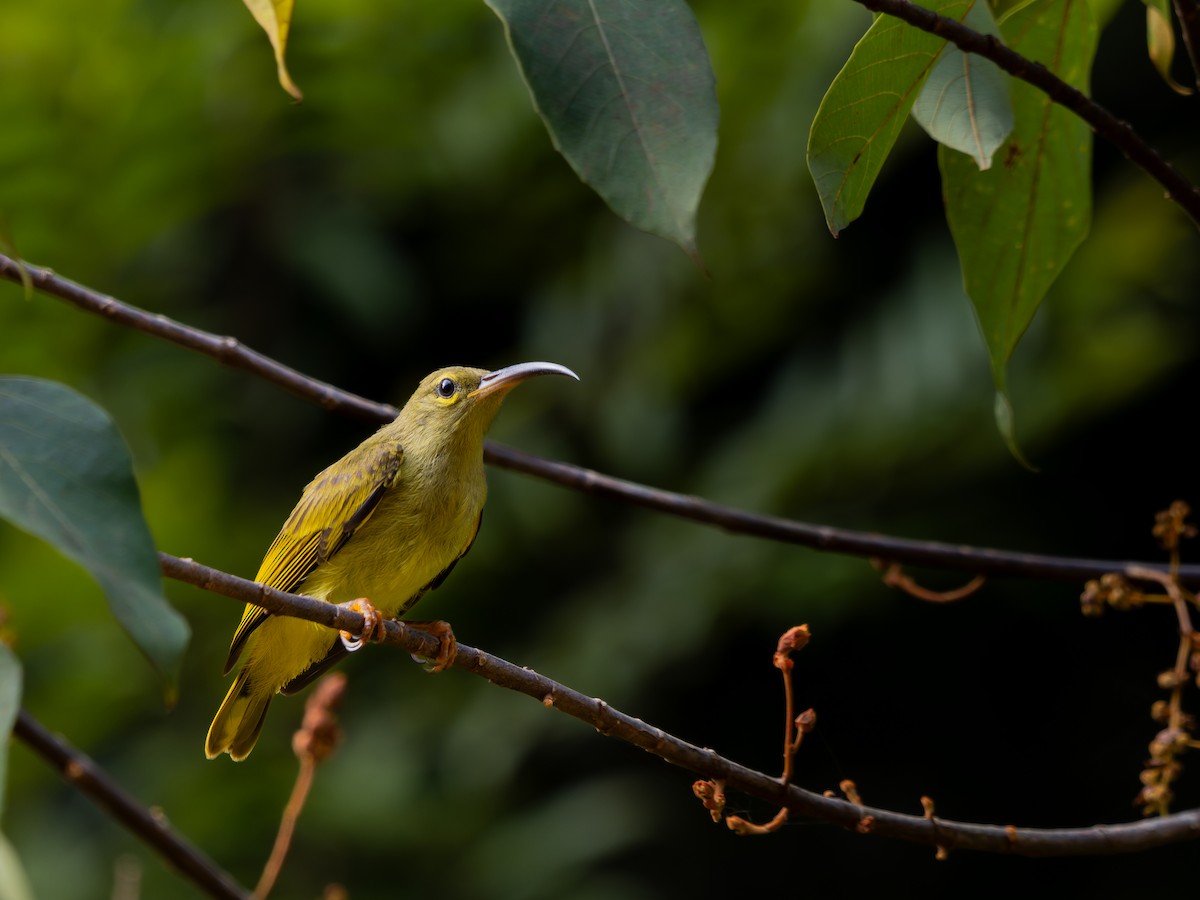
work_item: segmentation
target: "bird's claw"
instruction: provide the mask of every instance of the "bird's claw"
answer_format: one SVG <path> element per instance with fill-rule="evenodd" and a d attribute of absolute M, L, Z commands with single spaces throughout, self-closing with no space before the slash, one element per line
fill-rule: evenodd
<path fill-rule="evenodd" d="M 405 622 L 408 626 L 436 637 L 440 641 L 437 656 L 431 659 L 413 654 L 414 662 L 432 663 L 426 666 L 426 671 L 432 673 L 440 672 L 453 664 L 457 654 L 457 642 L 449 623 L 441 620 L 431 621 Z"/>
<path fill-rule="evenodd" d="M 370 641 L 381 642 L 386 634 L 383 615 L 373 606 L 367 598 L 359 598 L 342 605 L 361 614 L 364 619 L 364 625 L 360 634 L 356 635 L 344 630 L 339 632 L 340 638 L 343 645 L 348 652 L 354 652 L 360 649 L 365 643 Z"/>

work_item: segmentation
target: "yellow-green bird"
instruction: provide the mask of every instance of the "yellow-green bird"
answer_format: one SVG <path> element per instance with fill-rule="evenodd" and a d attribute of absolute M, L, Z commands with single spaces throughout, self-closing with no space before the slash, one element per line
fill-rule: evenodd
<path fill-rule="evenodd" d="M 487 491 L 483 460 L 484 436 L 508 391 L 531 377 L 553 373 L 578 379 L 568 368 L 551 363 L 531 361 L 490 372 L 479 368 L 453 367 L 436 371 L 424 379 L 395 419 L 313 479 L 267 552 L 255 580 L 268 586 L 337 603 L 353 603 L 369 621 L 361 639 L 379 636 L 380 615 L 396 618 L 408 610 L 425 592 L 439 586 L 476 539 Z M 356 650 L 362 641 L 300 618 L 273 615 L 249 603 L 233 638 L 225 670 L 226 675 L 244 652 L 246 660 L 208 729 L 205 751 L 209 759 L 227 751 L 234 760 L 244 759 L 255 746 L 272 696 L 300 691 L 350 650 Z M 445 623 L 440 623 L 444 654 L 453 640 Z"/>

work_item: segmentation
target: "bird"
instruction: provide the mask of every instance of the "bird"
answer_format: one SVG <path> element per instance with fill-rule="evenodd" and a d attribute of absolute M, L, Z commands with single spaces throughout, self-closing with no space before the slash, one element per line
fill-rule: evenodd
<path fill-rule="evenodd" d="M 254 580 L 267 586 L 349 606 L 364 614 L 364 632 L 356 637 L 300 618 L 275 615 L 248 603 L 232 640 L 224 671 L 227 676 L 242 655 L 246 659 L 213 720 L 206 737 L 205 754 L 210 760 L 227 752 L 235 762 L 246 758 L 257 742 L 272 697 L 300 691 L 364 641 L 383 637 L 382 617 L 401 617 L 428 591 L 438 588 L 473 544 L 480 525 L 487 491 L 483 460 L 484 436 L 509 390 L 532 377 L 553 374 L 579 379 L 570 369 L 552 362 L 526 362 L 491 371 L 461 366 L 440 369 L 425 377 L 395 418 L 314 478 L 308 485 L 266 553 Z M 443 639 L 434 669 L 446 666 L 454 653 L 453 635 L 446 622 L 415 623 Z"/>

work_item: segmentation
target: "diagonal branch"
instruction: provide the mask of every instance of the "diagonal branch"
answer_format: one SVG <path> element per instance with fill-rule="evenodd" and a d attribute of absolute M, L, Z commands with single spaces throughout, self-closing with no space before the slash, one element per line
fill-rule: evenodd
<path fill-rule="evenodd" d="M 485 459 L 493 465 L 527 474 L 585 493 L 603 497 L 740 534 L 844 554 L 983 574 L 1077 581 L 1136 566 L 1166 572 L 1162 564 L 1060 557 L 905 539 L 830 527 L 746 511 L 689 495 L 663 490 L 488 442 L 485 447 Z M 385 422 L 396 416 L 397 408 L 369 400 L 303 374 L 250 349 L 232 337 L 219 336 L 140 309 L 59 276 L 47 268 L 22 263 L 38 289 L 89 312 L 215 358 L 225 364 L 250 373 L 329 409 L 362 419 Z M 21 265 L 0 253 L 0 277 L 21 284 Z M 1179 568 L 1180 582 L 1200 585 L 1200 565 L 1186 565 Z"/>
<path fill-rule="evenodd" d="M 250 894 L 203 853 L 170 828 L 165 817 L 148 810 L 130 795 L 90 758 L 45 728 L 23 707 L 19 711 L 13 731 L 14 736 L 59 771 L 66 781 L 86 795 L 160 855 L 166 861 L 210 896 L 227 900 L 249 900 Z"/>
<path fill-rule="evenodd" d="M 933 846 L 1032 856 L 1071 856 L 1127 853 L 1200 838 L 1200 809 L 1128 823 L 1084 828 L 1034 829 L 964 823 L 873 808 L 781 784 L 779 780 L 690 743 L 539 674 L 459 642 L 453 664 L 504 688 L 525 694 L 554 709 L 592 725 L 597 731 L 641 748 L 671 764 L 707 778 L 722 779 L 727 787 L 805 816 L 853 830 L 867 815 L 873 819 L 872 834 Z M 340 630 L 361 633 L 365 623 L 361 613 L 308 597 L 289 594 L 162 552 L 159 560 L 164 575 L 235 599 L 256 604 L 276 614 L 292 615 Z M 438 652 L 439 639 L 396 620 L 387 620 L 385 642 L 430 659 Z"/>
<path fill-rule="evenodd" d="M 1099 135 L 1111 142 L 1129 159 L 1162 185 L 1173 200 L 1200 226 L 1200 189 L 1186 178 L 1137 134 L 1129 123 L 1118 118 L 1080 91 L 1060 79 L 1039 63 L 1034 62 L 1001 44 L 994 36 L 984 35 L 952 19 L 940 15 L 906 0 L 854 0 L 868 9 L 896 17 L 920 29 L 950 41 L 964 51 L 989 59 L 1005 71 L 1043 91 L 1050 99 L 1075 113 Z"/>

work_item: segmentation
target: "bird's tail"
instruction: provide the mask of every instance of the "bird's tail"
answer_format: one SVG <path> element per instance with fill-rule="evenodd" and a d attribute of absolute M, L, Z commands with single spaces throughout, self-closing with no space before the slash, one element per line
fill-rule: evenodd
<path fill-rule="evenodd" d="M 243 666 L 216 714 L 208 732 L 205 745 L 206 757 L 212 759 L 227 751 L 234 761 L 243 760 L 252 750 L 262 729 L 269 704 L 274 692 L 254 685 L 248 679 L 248 666 Z"/>

